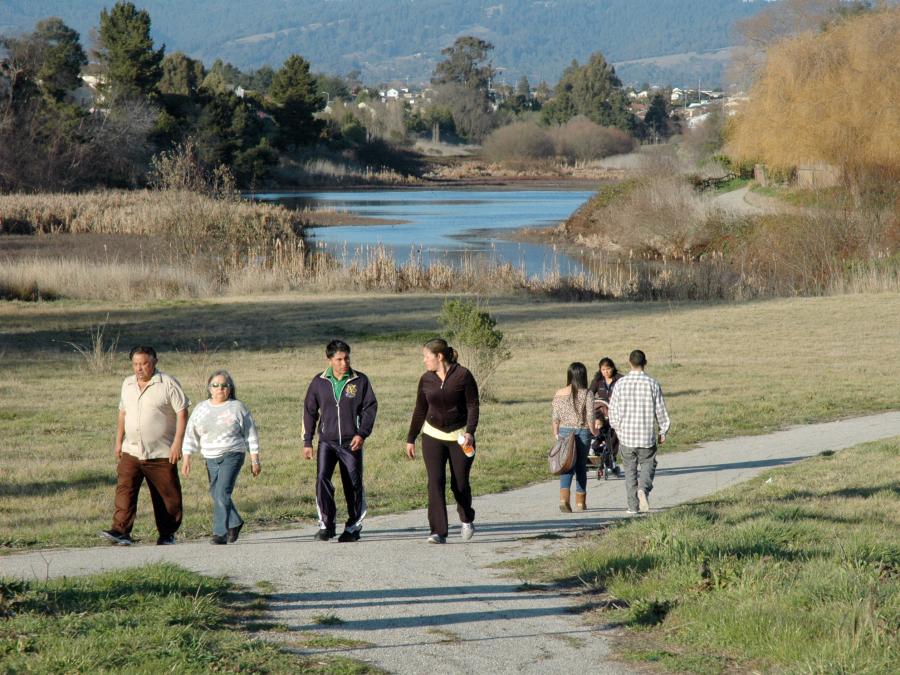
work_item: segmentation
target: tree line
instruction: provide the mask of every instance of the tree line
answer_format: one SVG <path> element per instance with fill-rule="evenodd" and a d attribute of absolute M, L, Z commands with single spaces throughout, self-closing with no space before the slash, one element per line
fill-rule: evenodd
<path fill-rule="evenodd" d="M 157 47 L 150 36 L 151 16 L 130 2 L 119 2 L 101 13 L 90 61 L 77 32 L 55 17 L 38 22 L 31 34 L 0 37 L 0 190 L 77 189 L 95 185 L 132 186 L 144 183 L 151 156 L 189 137 L 194 137 L 200 160 L 210 166 L 227 165 L 241 184 L 265 178 L 282 153 L 312 143 L 317 139 L 324 124 L 313 116 L 323 103 L 308 61 L 294 54 L 277 70 L 265 69 L 246 75 L 247 86 L 265 83 L 265 96 L 251 91 L 243 95 L 227 82 L 229 72 L 220 62 L 208 71 L 202 63 L 179 52 L 166 54 L 164 46 Z M 76 97 L 83 75 L 95 77 L 96 89 L 91 106 L 80 104 Z"/>
<path fill-rule="evenodd" d="M 524 75 L 514 88 L 496 82 L 497 72 L 491 61 L 493 45 L 477 37 L 463 36 L 442 51 L 442 58 L 432 73 L 432 96 L 412 107 L 401 101 L 382 101 L 377 90 L 364 87 L 358 70 L 339 76 L 312 73 L 309 62 L 295 53 L 276 70 L 268 65 L 246 72 L 218 59 L 209 67 L 181 52 L 168 53 L 152 41 L 150 14 L 129 2 L 120 1 L 101 12 L 92 50 L 85 51 L 79 33 L 57 18 L 42 19 L 27 35 L 0 36 L 0 191 L 74 190 L 100 185 L 128 187 L 146 184 L 152 157 L 190 140 L 192 150 L 203 167 L 227 167 L 240 187 L 268 181 L 284 159 L 321 154 L 389 165 L 392 152 L 418 134 L 480 144 L 494 129 L 527 120 L 549 128 L 580 118 L 639 137 L 666 135 L 668 127 L 668 103 L 659 96 L 645 122 L 631 113 L 621 81 L 603 55 L 595 52 L 584 65 L 573 60 L 553 90 L 543 81 L 534 90 Z M 86 91 L 84 81 L 93 82 L 95 91 Z"/>

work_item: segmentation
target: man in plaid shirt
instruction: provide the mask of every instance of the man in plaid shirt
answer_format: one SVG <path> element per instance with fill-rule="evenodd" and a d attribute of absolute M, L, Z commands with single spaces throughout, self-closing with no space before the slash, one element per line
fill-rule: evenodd
<path fill-rule="evenodd" d="M 633 350 L 628 358 L 632 370 L 617 383 L 613 390 L 609 406 L 609 418 L 611 426 L 616 430 L 620 443 L 620 449 L 625 465 L 625 483 L 628 508 L 626 513 L 633 515 L 639 512 L 650 512 L 648 496 L 652 489 L 656 466 L 657 437 L 656 424 L 659 426 L 658 443 L 664 443 L 670 424 L 661 388 L 657 381 L 643 372 L 647 361 L 644 352 L 640 350 Z"/>

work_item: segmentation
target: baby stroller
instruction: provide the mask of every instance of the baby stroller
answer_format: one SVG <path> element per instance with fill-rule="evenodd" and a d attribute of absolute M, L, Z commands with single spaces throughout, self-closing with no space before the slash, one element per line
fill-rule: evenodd
<path fill-rule="evenodd" d="M 588 457 L 596 457 L 592 464 L 598 467 L 597 478 L 608 480 L 610 473 L 618 477 L 622 477 L 622 470 L 616 463 L 615 458 L 618 445 L 618 440 L 608 420 L 608 405 L 606 401 L 599 400 L 596 414 L 603 423 L 599 435 L 592 438 Z"/>

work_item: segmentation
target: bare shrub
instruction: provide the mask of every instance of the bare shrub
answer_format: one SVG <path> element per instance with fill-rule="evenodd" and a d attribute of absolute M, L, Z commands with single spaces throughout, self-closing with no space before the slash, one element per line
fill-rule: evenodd
<path fill-rule="evenodd" d="M 188 139 L 171 150 L 156 154 L 151 163 L 149 178 L 150 185 L 159 190 L 188 191 L 223 199 L 235 199 L 240 197 L 236 192 L 234 177 L 226 165 L 221 165 L 211 170 L 204 166 L 200 160 L 197 146 L 193 139 Z"/>
<path fill-rule="evenodd" d="M 545 129 L 532 122 L 518 122 L 500 128 L 491 133 L 484 142 L 482 148 L 482 154 L 488 161 L 509 163 L 515 162 L 552 159 L 555 152 L 553 140 Z"/>
<path fill-rule="evenodd" d="M 107 334 L 109 318 L 107 313 L 105 320 L 95 325 L 91 325 L 89 329 L 89 342 L 87 346 L 72 342 L 65 342 L 83 357 L 83 364 L 88 371 L 95 374 L 106 374 L 115 372 L 119 339 L 119 335 L 112 337 Z"/>
<path fill-rule="evenodd" d="M 188 391 L 192 390 L 196 393 L 195 404 L 207 398 L 207 383 L 209 376 L 214 370 L 213 365 L 219 348 L 210 346 L 204 338 L 196 338 L 196 349 L 184 350 L 175 349 L 177 353 L 185 360 L 188 373 L 187 380 Z"/>
<path fill-rule="evenodd" d="M 565 124 L 551 130 L 550 135 L 553 141 L 556 155 L 571 163 L 600 159 L 615 154 L 627 153 L 634 149 L 634 140 L 631 136 L 619 129 L 610 127 L 603 127 L 584 117 L 579 116 L 574 118 Z"/>

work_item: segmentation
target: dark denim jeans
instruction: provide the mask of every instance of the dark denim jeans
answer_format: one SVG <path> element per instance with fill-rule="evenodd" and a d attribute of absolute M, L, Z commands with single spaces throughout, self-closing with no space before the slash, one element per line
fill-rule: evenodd
<path fill-rule="evenodd" d="M 233 528 L 242 525 L 243 521 L 235 507 L 232 500 L 232 494 L 237 477 L 245 460 L 245 452 L 227 452 L 218 458 L 210 459 L 205 459 L 209 480 L 209 492 L 212 499 L 214 508 L 213 521 L 213 534 L 219 536 L 225 536 L 229 528 Z"/>
<path fill-rule="evenodd" d="M 560 489 L 570 489 L 573 476 L 576 480 L 576 493 L 586 493 L 587 479 L 587 471 L 586 467 L 591 438 L 590 430 L 583 428 L 561 427 L 559 431 L 560 438 L 564 438 L 574 433 L 575 439 L 576 460 L 571 470 L 567 473 L 560 475 Z"/>

